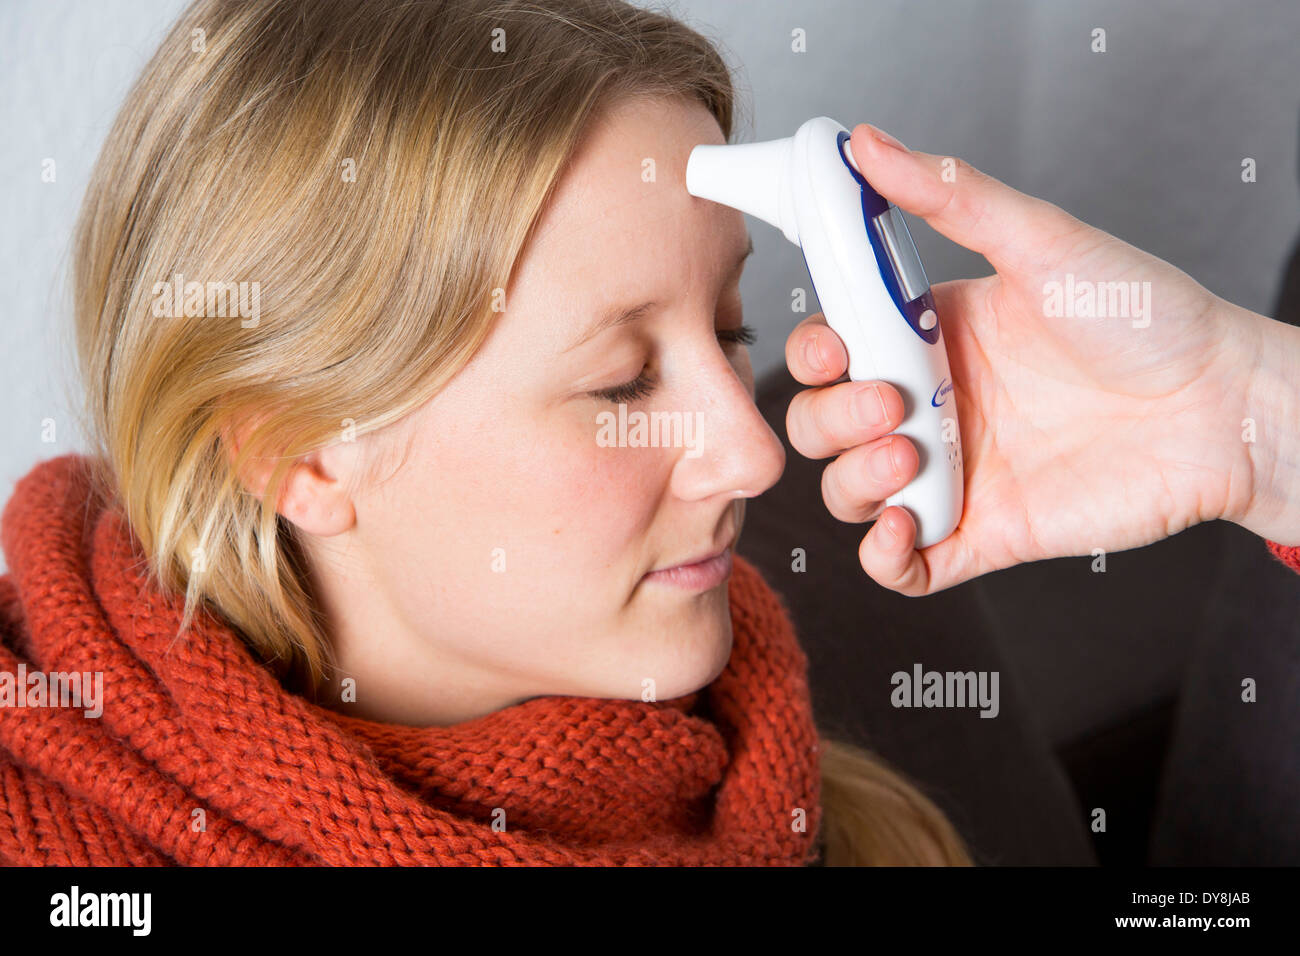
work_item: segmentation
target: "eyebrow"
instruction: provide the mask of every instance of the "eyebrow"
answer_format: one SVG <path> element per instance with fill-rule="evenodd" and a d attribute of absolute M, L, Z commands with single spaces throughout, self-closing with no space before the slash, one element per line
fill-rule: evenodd
<path fill-rule="evenodd" d="M 650 300 L 630 307 L 616 307 L 602 314 L 580 338 L 562 350 L 562 354 L 575 349 L 607 329 L 623 325 L 641 318 L 659 303 Z M 735 262 L 731 274 L 735 275 L 754 251 L 752 235 L 747 232 L 745 248 Z"/>

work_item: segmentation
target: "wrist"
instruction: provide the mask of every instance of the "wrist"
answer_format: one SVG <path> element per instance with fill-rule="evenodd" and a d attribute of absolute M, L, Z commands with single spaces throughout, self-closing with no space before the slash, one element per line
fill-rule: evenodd
<path fill-rule="evenodd" d="M 1285 545 L 1300 545 L 1300 329 L 1220 300 L 1220 311 L 1232 346 L 1227 350 L 1244 385 L 1238 419 L 1228 424 L 1240 431 L 1241 456 L 1230 472 L 1228 504 L 1222 517 L 1244 527 L 1263 538 Z"/>

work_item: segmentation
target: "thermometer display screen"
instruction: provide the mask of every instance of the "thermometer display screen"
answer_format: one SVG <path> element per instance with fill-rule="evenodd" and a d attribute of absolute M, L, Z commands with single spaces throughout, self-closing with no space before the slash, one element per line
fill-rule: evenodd
<path fill-rule="evenodd" d="M 905 301 L 910 302 L 924 294 L 929 288 L 928 280 L 901 210 L 896 206 L 891 204 L 888 209 L 872 220 L 881 238 L 902 290 Z"/>

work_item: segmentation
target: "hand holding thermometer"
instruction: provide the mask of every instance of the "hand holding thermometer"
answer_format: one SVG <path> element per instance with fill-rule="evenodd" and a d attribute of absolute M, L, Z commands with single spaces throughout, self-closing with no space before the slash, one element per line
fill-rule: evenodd
<path fill-rule="evenodd" d="M 896 386 L 904 401 L 904 417 L 895 432 L 909 439 L 918 450 L 918 475 L 884 504 L 904 506 L 917 525 L 916 549 L 942 541 L 955 529 L 963 509 L 963 459 L 949 363 L 930 287 L 901 211 L 878 194 L 861 175 L 851 154 L 848 129 L 828 117 L 816 117 L 805 122 L 791 137 L 751 144 L 699 145 L 692 150 L 685 173 L 688 193 L 740 210 L 781 229 L 787 239 L 800 246 L 826 321 L 846 345 L 851 381 L 880 380 Z"/>

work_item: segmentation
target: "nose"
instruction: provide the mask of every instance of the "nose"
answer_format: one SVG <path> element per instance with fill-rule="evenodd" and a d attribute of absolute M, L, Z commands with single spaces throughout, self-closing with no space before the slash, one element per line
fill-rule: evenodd
<path fill-rule="evenodd" d="M 783 473 L 786 457 L 783 443 L 759 412 L 749 387 L 719 351 L 698 371 L 693 406 L 699 410 L 695 447 L 683 449 L 675 464 L 672 479 L 672 491 L 680 499 L 695 501 L 717 496 L 736 498 L 757 496 L 772 487 Z"/>

